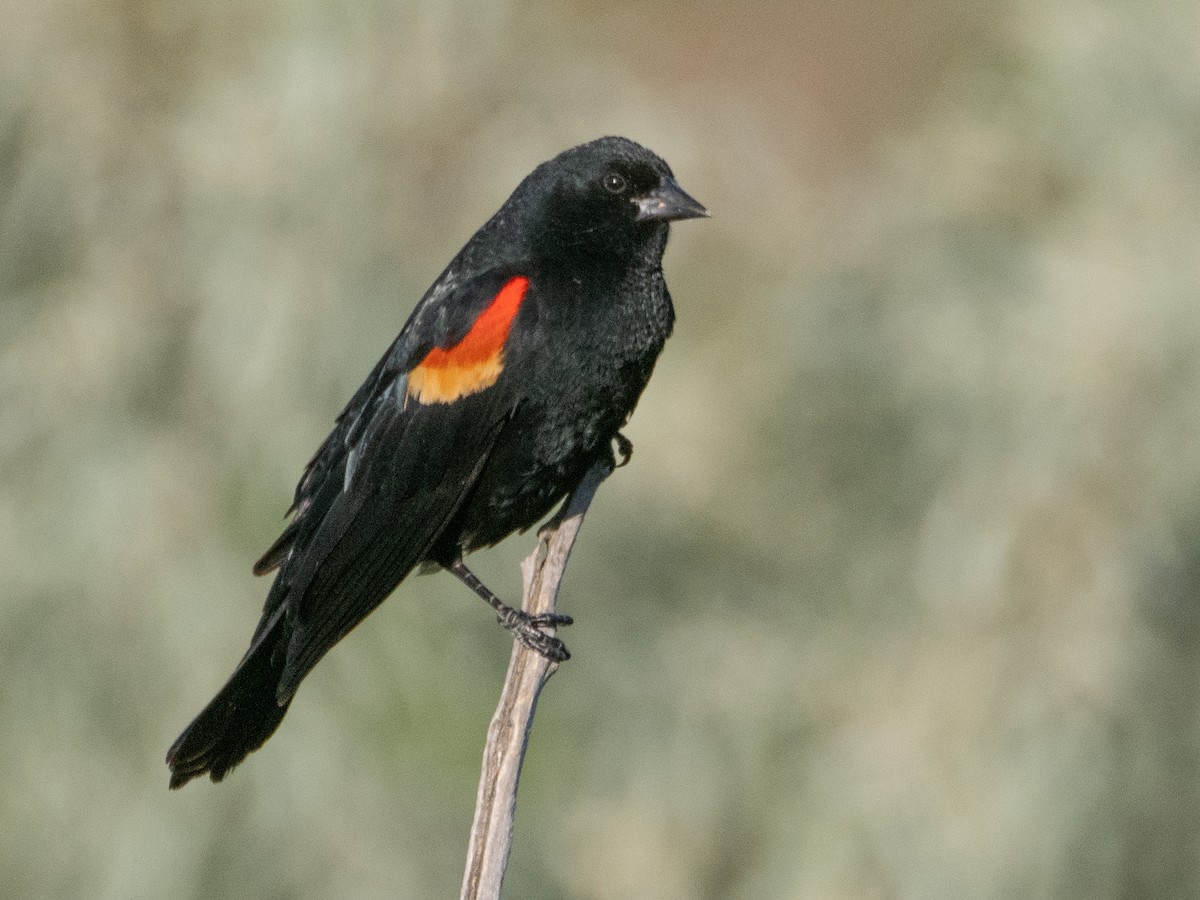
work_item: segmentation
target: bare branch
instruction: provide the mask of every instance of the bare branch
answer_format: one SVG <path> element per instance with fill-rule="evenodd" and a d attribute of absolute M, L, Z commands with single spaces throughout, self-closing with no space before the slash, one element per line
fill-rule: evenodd
<path fill-rule="evenodd" d="M 514 639 L 510 663 L 497 709 L 489 725 L 461 895 L 462 900 L 499 900 L 501 887 L 510 849 L 518 781 L 540 691 L 559 666 Z M 599 486 L 613 469 L 608 460 L 595 464 L 571 496 L 559 515 L 540 531 L 537 547 L 521 564 L 524 584 L 522 608 L 532 614 L 555 613 L 559 584 L 584 515 Z"/>

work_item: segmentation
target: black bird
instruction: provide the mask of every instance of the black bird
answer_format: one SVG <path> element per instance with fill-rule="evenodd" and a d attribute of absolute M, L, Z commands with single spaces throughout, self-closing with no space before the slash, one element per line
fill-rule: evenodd
<path fill-rule="evenodd" d="M 609 136 L 568 150 L 536 168 L 458 254 L 420 301 L 393 344 L 354 395 L 299 480 L 286 529 L 253 568 L 256 574 L 276 573 L 250 646 L 226 685 L 178 738 L 167 754 L 173 789 L 206 772 L 215 783 L 269 738 L 279 725 L 302 679 L 330 648 L 382 602 L 415 567 L 448 569 L 490 604 L 516 637 L 553 660 L 568 657 L 562 642 L 541 629 L 569 622 L 567 617 L 536 618 L 504 604 L 465 567 L 463 555 L 534 525 L 573 490 L 592 465 L 626 443 L 619 431 L 635 407 L 673 325 L 674 311 L 660 267 L 671 221 L 708 215 L 677 183 L 665 161 L 628 139 Z"/>

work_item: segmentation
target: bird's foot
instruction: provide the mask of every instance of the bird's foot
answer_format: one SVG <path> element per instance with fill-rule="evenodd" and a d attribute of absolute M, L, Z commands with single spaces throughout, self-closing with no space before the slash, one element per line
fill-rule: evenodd
<path fill-rule="evenodd" d="M 619 468 L 625 466 L 630 461 L 633 450 L 633 444 L 626 436 L 619 432 L 617 432 L 612 439 L 616 446 L 616 452 L 621 458 L 619 462 L 616 462 L 614 455 L 614 467 Z"/>
<path fill-rule="evenodd" d="M 525 645 L 552 662 L 559 663 L 571 658 L 564 643 L 556 637 L 545 633 L 543 629 L 569 625 L 573 621 L 570 616 L 556 613 L 534 614 L 507 605 L 480 581 L 466 566 L 460 557 L 445 564 L 446 568 L 460 579 L 495 610 L 498 622 L 511 632 Z"/>
<path fill-rule="evenodd" d="M 562 614 L 542 614 L 534 615 L 518 609 L 508 608 L 498 614 L 497 619 L 499 623 L 512 633 L 516 639 L 551 662 L 560 663 L 570 658 L 570 654 L 564 642 L 555 636 L 547 634 L 542 629 L 555 628 L 572 624 L 573 620 L 571 616 Z"/>

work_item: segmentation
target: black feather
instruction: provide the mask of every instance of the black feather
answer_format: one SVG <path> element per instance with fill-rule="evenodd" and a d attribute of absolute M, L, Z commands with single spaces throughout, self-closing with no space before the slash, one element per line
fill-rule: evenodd
<path fill-rule="evenodd" d="M 405 325 L 337 419 L 297 483 L 287 527 L 253 567 L 257 574 L 276 572 L 250 647 L 226 685 L 177 740 L 167 755 L 173 789 L 206 772 L 215 782 L 275 732 L 302 679 L 331 647 L 373 610 L 414 568 L 454 564 L 466 553 L 533 525 L 576 486 L 593 461 L 611 454 L 611 442 L 637 402 L 672 326 L 674 315 L 660 267 L 670 219 L 704 214 L 678 187 L 664 161 L 622 138 L 606 138 L 571 149 L 537 168 L 452 260 L 410 315 Z M 469 333 L 504 285 L 519 275 L 525 286 L 487 375 L 448 395 L 408 392 L 418 366 L 434 348 L 452 349 Z"/>

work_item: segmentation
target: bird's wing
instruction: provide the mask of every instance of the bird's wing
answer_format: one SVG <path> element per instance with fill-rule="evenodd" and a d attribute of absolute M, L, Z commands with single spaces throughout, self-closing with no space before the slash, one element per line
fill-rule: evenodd
<path fill-rule="evenodd" d="M 305 525 L 309 508 L 317 501 L 333 474 L 337 473 L 337 480 L 345 479 L 345 467 L 348 462 L 352 472 L 368 431 L 379 424 L 380 413 L 386 416 L 396 382 L 403 377 L 433 349 L 457 345 L 497 297 L 502 288 L 514 279 L 508 272 L 492 268 L 475 277 L 465 279 L 459 276 L 452 265 L 438 278 L 415 308 L 397 337 L 339 415 L 331 432 L 308 463 L 297 485 L 289 513 L 294 517 L 289 526 L 255 564 L 254 573 L 261 576 L 279 567 L 288 557 Z"/>
<path fill-rule="evenodd" d="M 430 289 L 393 344 L 337 420 L 334 429 L 308 465 L 296 490 L 291 523 L 254 568 L 260 574 L 279 568 L 261 622 L 269 623 L 282 605 L 290 625 L 284 672 L 276 695 L 280 703 L 288 701 L 299 682 L 326 651 L 377 606 L 426 554 L 461 504 L 514 411 L 518 399 L 499 376 L 504 364 L 504 343 L 529 286 L 527 279 L 496 270 L 463 281 L 450 270 Z"/>

